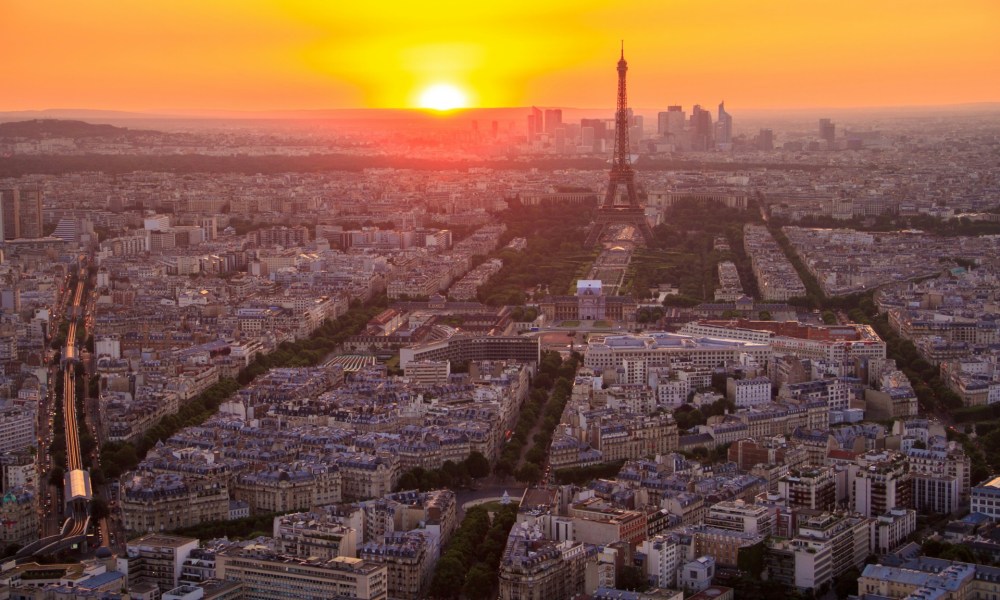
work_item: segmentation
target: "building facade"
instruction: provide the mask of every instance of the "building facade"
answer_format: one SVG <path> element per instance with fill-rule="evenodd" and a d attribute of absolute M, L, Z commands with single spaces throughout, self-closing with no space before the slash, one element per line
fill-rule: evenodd
<path fill-rule="evenodd" d="M 386 600 L 388 596 L 388 580 L 386 566 L 351 557 L 337 557 L 329 560 L 296 558 L 276 553 L 266 548 L 253 546 L 241 547 L 237 546 L 219 552 L 217 556 L 217 577 L 222 580 L 242 582 L 245 600 L 301 600 L 305 598 L 355 598 L 361 600 Z"/>

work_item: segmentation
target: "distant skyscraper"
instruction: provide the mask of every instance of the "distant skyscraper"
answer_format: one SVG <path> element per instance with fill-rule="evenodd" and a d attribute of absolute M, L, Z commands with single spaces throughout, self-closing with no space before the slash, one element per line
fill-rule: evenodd
<path fill-rule="evenodd" d="M 0 230 L 2 230 L 2 236 L 4 241 L 15 239 L 19 237 L 19 221 L 20 199 L 19 189 L 6 189 L 0 190 Z"/>
<path fill-rule="evenodd" d="M 691 145 L 693 150 L 707 150 L 713 147 L 713 128 L 711 114 L 710 112 L 702 109 L 699 105 L 694 105 L 691 117 L 689 131 L 691 135 Z"/>
<path fill-rule="evenodd" d="M 558 127 L 553 132 L 553 136 L 556 152 L 561 154 L 565 152 L 566 148 L 566 127 Z"/>
<path fill-rule="evenodd" d="M 607 136 L 607 128 L 603 119 L 581 119 L 581 131 L 590 130 L 589 143 L 586 140 L 586 134 L 582 132 L 582 136 L 581 144 L 585 146 L 590 146 L 596 151 L 600 150 L 599 146 Z"/>
<path fill-rule="evenodd" d="M 642 115 L 637 115 L 631 114 L 631 108 L 629 120 L 630 126 L 630 132 L 629 137 L 631 146 L 629 151 L 638 152 L 640 143 L 644 134 L 644 119 Z"/>
<path fill-rule="evenodd" d="M 20 210 L 20 217 L 21 237 L 28 238 L 38 238 L 44 236 L 43 225 L 42 195 L 40 190 L 36 189 L 22 189 L 20 201 L 21 205 Z"/>
<path fill-rule="evenodd" d="M 678 136 L 684 132 L 686 120 L 686 115 L 680 105 L 671 105 L 666 112 L 658 112 L 657 134 L 664 137 Z"/>
<path fill-rule="evenodd" d="M 606 137 L 607 128 L 603 119 L 581 119 L 581 127 L 589 127 L 593 129 L 595 138 L 602 138 Z"/>
<path fill-rule="evenodd" d="M 758 136 L 757 143 L 757 150 L 774 150 L 773 131 L 770 129 L 761 129 Z"/>
<path fill-rule="evenodd" d="M 831 119 L 825 118 L 819 120 L 819 137 L 827 143 L 828 148 L 833 148 L 835 141 L 835 126 Z"/>
<path fill-rule="evenodd" d="M 42 205 L 41 192 L 36 189 L 24 189 L 12 188 L 0 190 L 0 230 L 2 230 L 3 240 L 9 240 L 21 238 L 38 238 L 44 236 L 42 218 Z"/>
<path fill-rule="evenodd" d="M 718 116 L 716 126 L 715 142 L 718 146 L 731 144 L 732 140 L 732 127 L 733 123 L 732 116 L 726 112 L 723 100 L 718 107 Z"/>
<path fill-rule="evenodd" d="M 528 118 L 528 139 L 529 143 L 535 141 L 543 131 L 544 124 L 543 119 L 543 113 L 539 108 L 532 106 Z"/>
<path fill-rule="evenodd" d="M 668 119 L 669 113 L 665 112 L 659 112 L 657 115 L 657 135 L 661 137 L 667 135 L 668 123 Z"/>
<path fill-rule="evenodd" d="M 546 109 L 544 115 L 545 120 L 544 127 L 545 132 L 551 136 L 555 134 L 556 129 L 562 126 L 562 109 Z"/>

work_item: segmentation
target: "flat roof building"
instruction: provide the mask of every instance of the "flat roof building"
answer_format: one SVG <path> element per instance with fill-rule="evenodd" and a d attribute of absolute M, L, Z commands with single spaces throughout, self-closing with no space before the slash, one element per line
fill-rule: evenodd
<path fill-rule="evenodd" d="M 987 480 L 972 488 L 971 493 L 970 508 L 970 512 L 975 513 L 981 513 L 986 515 L 993 520 L 1000 520 L 1000 476 L 995 476 Z"/>
<path fill-rule="evenodd" d="M 379 565 L 357 558 L 340 556 L 327 560 L 316 558 L 298 558 L 276 553 L 265 546 L 250 545 L 245 547 L 236 546 L 220 551 L 217 556 L 217 577 L 224 580 L 241 582 L 244 587 L 244 597 L 248 600 L 301 600 L 305 598 L 355 598 L 361 600 L 385 600 L 387 596 L 387 568 L 383 565 Z"/>
<path fill-rule="evenodd" d="M 183 565 L 189 554 L 199 546 L 199 539 L 172 535 L 151 533 L 128 542 L 126 546 L 126 557 L 122 566 L 123 559 L 119 559 L 120 569 L 127 573 L 130 588 L 138 584 L 147 584 L 154 585 L 163 593 L 175 588 L 179 585 Z"/>

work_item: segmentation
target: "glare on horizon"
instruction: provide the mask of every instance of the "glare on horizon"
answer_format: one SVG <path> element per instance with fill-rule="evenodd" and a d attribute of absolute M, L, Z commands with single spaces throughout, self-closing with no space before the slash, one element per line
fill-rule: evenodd
<path fill-rule="evenodd" d="M 330 3 L 313 0 L 203 1 L 181 0 L 123 4 L 114 0 L 99 0 L 73 5 L 11 0 L 3 4 L 0 30 L 10 51 L 0 63 L 0 77 L 5 83 L 0 110 L 75 108 L 131 110 L 268 110 L 338 108 L 426 108 L 421 91 L 445 81 L 465 93 L 468 107 L 549 106 L 600 108 L 615 105 L 610 90 L 619 41 L 624 38 L 630 67 L 630 102 L 636 106 L 658 107 L 721 100 L 744 109 L 803 106 L 822 107 L 925 105 L 1000 101 L 1000 40 L 992 29 L 1000 19 L 1000 4 L 992 0 L 962 0 L 946 3 L 918 0 L 807 2 L 780 0 L 699 2 L 650 0 L 555 0 L 547 3 L 516 0 L 500 3 L 435 2 Z"/>

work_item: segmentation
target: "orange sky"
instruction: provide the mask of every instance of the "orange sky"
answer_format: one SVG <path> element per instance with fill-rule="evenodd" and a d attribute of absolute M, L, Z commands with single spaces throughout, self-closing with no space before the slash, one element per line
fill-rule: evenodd
<path fill-rule="evenodd" d="M 619 0 L 444 0 L 435 2 L 368 0 L 0 0 L 0 110 L 75 108 L 136 110 L 201 109 L 253 110 L 415 106 L 423 88 L 445 82 L 463 89 L 473 106 L 522 106 L 613 107 L 615 68 L 619 40 L 624 38 L 630 67 L 630 105 L 647 108 L 726 101 L 731 110 L 772 107 L 918 105 L 1000 101 L 1000 0 Z"/>

